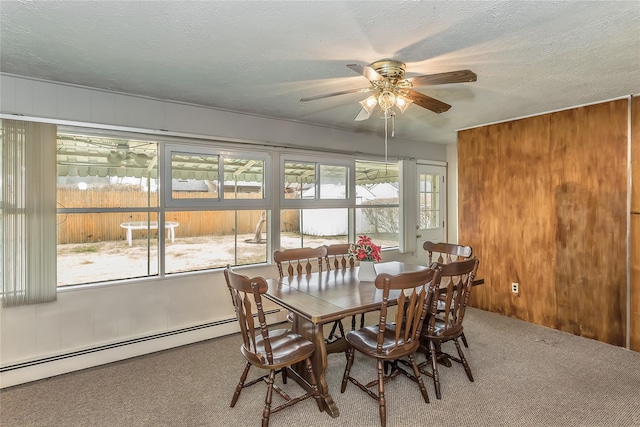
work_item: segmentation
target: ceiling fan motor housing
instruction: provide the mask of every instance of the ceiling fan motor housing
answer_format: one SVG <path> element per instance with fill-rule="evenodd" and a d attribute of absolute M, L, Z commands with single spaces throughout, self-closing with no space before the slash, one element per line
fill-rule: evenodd
<path fill-rule="evenodd" d="M 379 61 L 374 62 L 369 66 L 372 68 L 382 76 L 388 79 L 396 80 L 400 80 L 404 79 L 405 69 L 406 68 L 405 63 L 389 59 L 384 59 Z"/>

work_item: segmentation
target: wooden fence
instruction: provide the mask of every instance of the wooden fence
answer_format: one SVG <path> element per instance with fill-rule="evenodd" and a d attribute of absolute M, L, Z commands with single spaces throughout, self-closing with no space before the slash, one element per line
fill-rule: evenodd
<path fill-rule="evenodd" d="M 59 244 L 96 242 L 126 240 L 126 229 L 121 227 L 122 223 L 134 221 L 158 221 L 157 214 L 153 213 L 148 217 L 146 213 L 130 212 L 117 213 L 58 214 L 57 236 Z M 164 221 L 174 221 L 180 224 L 175 230 L 176 238 L 215 235 L 224 235 L 237 234 L 254 234 L 260 221 L 263 210 L 239 211 L 192 211 L 166 212 Z M 101 190 L 58 189 L 57 195 L 60 208 L 80 208 L 84 207 L 101 208 L 124 206 L 147 206 L 147 193 L 126 187 L 115 189 L 111 185 L 107 191 Z M 281 222 L 289 230 L 299 230 L 299 210 L 288 210 L 281 213 Z M 146 230 L 133 230 L 133 239 L 146 236 Z M 193 192 L 190 196 L 201 199 L 207 193 Z M 157 194 L 152 192 L 151 205 L 156 204 Z M 251 194 L 239 194 L 238 198 L 256 197 Z M 263 223 L 262 232 L 267 231 L 267 223 Z M 152 230 L 153 235 L 157 236 L 158 230 Z"/>

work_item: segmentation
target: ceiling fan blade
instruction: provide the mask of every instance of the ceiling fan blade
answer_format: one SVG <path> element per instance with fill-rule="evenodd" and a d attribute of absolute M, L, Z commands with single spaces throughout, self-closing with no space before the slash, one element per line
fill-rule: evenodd
<path fill-rule="evenodd" d="M 300 99 L 301 102 L 305 102 L 324 98 L 341 95 L 345 94 L 356 93 L 363 93 L 368 92 L 375 89 L 374 88 L 370 87 L 369 87 L 365 88 L 353 89 L 337 92 L 320 95 L 304 98 Z"/>
<path fill-rule="evenodd" d="M 366 120 L 370 117 L 370 113 L 368 112 L 367 112 L 363 107 L 355 118 L 354 121 L 362 121 Z"/>
<path fill-rule="evenodd" d="M 408 90 L 405 96 L 413 101 L 417 105 L 424 108 L 432 111 L 439 114 L 440 113 L 448 111 L 452 106 L 436 99 L 430 97 L 416 91 L 412 90 Z"/>
<path fill-rule="evenodd" d="M 477 75 L 470 70 L 459 70 L 448 72 L 414 77 L 406 79 L 414 86 L 420 86 L 435 85 L 453 83 L 473 82 L 477 80 Z"/>
<path fill-rule="evenodd" d="M 350 64 L 347 67 L 358 73 L 362 75 L 371 81 L 384 80 L 384 77 L 368 65 Z"/>

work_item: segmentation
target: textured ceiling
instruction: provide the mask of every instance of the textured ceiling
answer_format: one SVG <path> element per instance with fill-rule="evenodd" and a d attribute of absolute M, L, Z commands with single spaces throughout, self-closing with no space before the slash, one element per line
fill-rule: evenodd
<path fill-rule="evenodd" d="M 437 114 L 414 105 L 396 119 L 396 136 L 412 140 L 445 143 L 454 142 L 459 129 L 640 93 L 640 1 L 564 1 L 452 2 L 448 1 L 350 2 L 231 2 L 143 1 L 32 2 L 0 1 L 0 72 L 202 105 L 216 108 L 364 132 L 384 132 L 384 121 L 375 117 L 359 122 L 352 121 L 360 110 L 358 103 L 366 94 L 351 94 L 302 103 L 299 98 L 368 86 L 368 81 L 345 66 L 353 63 L 365 65 L 387 57 L 407 63 L 407 77 L 471 68 L 478 76 L 478 82 L 416 88 L 420 92 L 453 105 L 448 112 Z"/>

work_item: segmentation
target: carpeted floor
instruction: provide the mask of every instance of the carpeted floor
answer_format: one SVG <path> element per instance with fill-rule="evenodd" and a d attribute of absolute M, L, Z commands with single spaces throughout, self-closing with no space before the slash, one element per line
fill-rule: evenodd
<path fill-rule="evenodd" d="M 426 378 L 431 404 L 423 403 L 416 384 L 403 377 L 396 378 L 385 386 L 387 394 L 388 426 L 640 426 L 640 353 L 627 350 L 475 309 L 468 309 L 465 330 L 471 347 L 465 351 L 476 381 L 469 382 L 462 367 L 441 368 L 443 400 L 436 400 L 431 378 Z M 240 336 L 233 335 L 10 388 L 0 391 L 0 426 L 5 427 L 58 426 L 127 426 L 260 426 L 265 389 L 261 384 L 244 390 L 235 409 L 228 405 L 244 364 L 239 352 Z M 336 419 L 318 411 L 312 399 L 272 415 L 270 427 L 294 426 L 379 426 L 377 403 L 350 383 L 343 395 L 339 391 L 345 360 L 344 354 L 334 354 L 329 357 L 329 388 L 342 414 Z M 351 372 L 367 381 L 375 377 L 375 363 L 359 355 Z M 291 380 L 284 388 L 297 394 L 297 385 Z"/>

